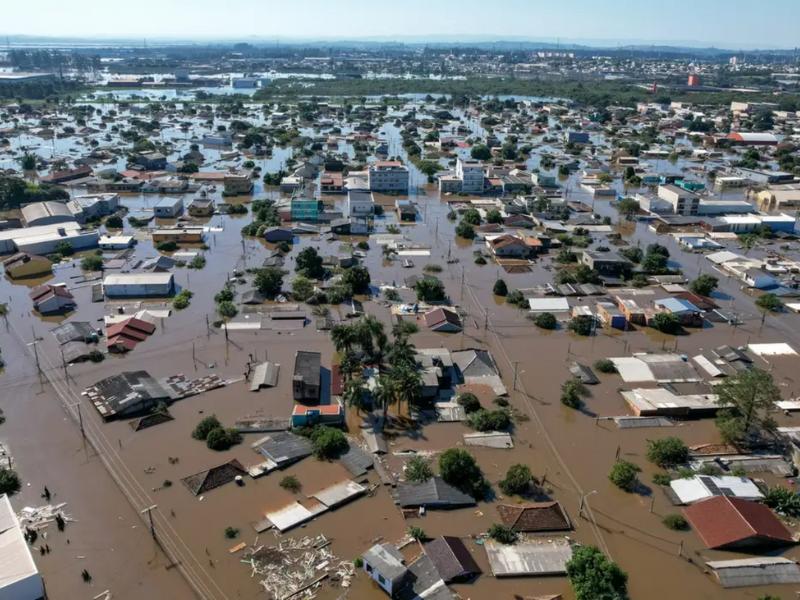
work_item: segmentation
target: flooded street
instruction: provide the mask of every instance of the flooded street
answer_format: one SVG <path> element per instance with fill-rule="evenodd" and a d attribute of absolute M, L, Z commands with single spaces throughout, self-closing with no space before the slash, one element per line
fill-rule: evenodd
<path fill-rule="evenodd" d="M 0 431 L 26 484 L 13 501 L 15 508 L 45 503 L 39 496 L 46 485 L 74 520 L 64 531 L 48 533 L 51 554 L 35 557 L 52 599 L 85 598 L 110 588 L 115 599 L 154 598 L 262 599 L 266 597 L 237 544 L 271 544 L 281 537 L 326 536 L 339 560 L 353 560 L 376 541 L 398 542 L 414 525 L 430 536 L 461 536 L 484 573 L 473 583 L 452 586 L 464 599 L 508 598 L 571 593 L 566 577 L 494 579 L 483 548 L 475 541 L 498 519 L 497 504 L 504 500 L 497 483 L 515 462 L 528 465 L 545 492 L 563 505 L 575 527 L 569 538 L 599 547 L 628 573 L 630 598 L 656 600 L 721 598 L 721 586 L 705 570 L 705 561 L 738 557 L 734 553 L 707 550 L 694 531 L 670 531 L 661 522 L 666 515 L 681 512 L 651 480 L 657 469 L 645 459 L 646 440 L 676 434 L 689 445 L 719 442 L 713 419 L 677 421 L 674 428 L 620 429 L 610 417 L 631 414 L 619 390 L 631 388 L 616 374 L 601 374 L 582 410 L 571 410 L 558 401 L 572 361 L 591 366 L 598 358 L 627 356 L 639 352 L 673 351 L 690 357 L 720 345 L 745 346 L 754 341 L 783 342 L 800 349 L 800 316 L 791 312 L 764 318 L 737 281 L 721 276 L 714 298 L 742 321 L 737 327 L 721 322 L 674 337 L 643 327 L 626 332 L 602 328 L 592 337 L 577 337 L 562 324 L 557 331 L 538 330 L 522 311 L 493 294 L 495 279 L 502 278 L 510 290 L 532 288 L 552 282 L 555 251 L 539 258 L 527 269 L 512 274 L 495 264 L 475 265 L 475 250 L 489 255 L 484 240 L 457 239 L 449 215 L 454 197 L 442 194 L 412 165 L 410 195 L 419 208 L 416 224 L 400 224 L 393 210 L 395 196 L 374 195 L 386 212 L 374 221 L 376 235 L 397 227 L 408 243 L 426 251 L 407 269 L 399 257 L 389 262 L 372 237 L 363 264 L 369 269 L 375 294 L 364 309 L 391 328 L 389 304 L 376 292 L 381 285 L 397 286 L 403 302 L 415 301 L 406 279 L 424 274 L 425 265 L 438 265 L 449 299 L 463 313 L 464 331 L 456 334 L 433 333 L 417 318 L 421 330 L 410 338 L 417 348 L 489 348 L 499 368 L 515 418 L 512 450 L 470 448 L 497 496 L 467 509 L 431 512 L 406 520 L 374 470 L 356 480 L 377 486 L 371 494 L 322 515 L 285 535 L 253 530 L 265 514 L 352 476 L 340 462 L 307 458 L 280 471 L 193 496 L 181 480 L 235 458 L 246 468 L 263 460 L 250 446 L 264 433 L 244 433 L 242 442 L 223 452 L 212 451 L 191 435 L 199 420 L 213 414 L 228 428 L 244 418 L 286 419 L 292 410 L 292 370 L 297 350 L 320 352 L 323 369 L 331 369 L 335 356 L 329 333 L 317 330 L 310 307 L 300 305 L 308 317 L 303 327 L 249 330 L 216 328 L 215 296 L 236 272 L 260 267 L 275 247 L 240 234 L 253 215 L 219 215 L 196 221 L 206 228 L 205 267 L 174 269 L 176 286 L 194 292 L 189 307 L 158 321 L 155 332 L 125 355 L 108 355 L 103 362 L 64 365 L 52 329 L 62 321 L 87 321 L 97 328 L 123 304 L 127 315 L 143 308 L 169 309 L 166 300 L 92 302 L 92 280 L 85 280 L 75 258 L 57 264 L 51 278 L 25 282 L 0 280 L 0 299 L 9 305 L 7 323 L 0 323 L 0 345 L 6 365 L 0 377 L 0 403 L 7 420 Z M 105 423 L 82 390 L 111 375 L 141 369 L 159 378 L 180 374 L 192 379 L 216 373 L 228 385 L 174 403 L 168 408 L 173 420 L 136 432 L 127 418 Z M 472 431 L 465 423 L 431 423 L 417 429 L 392 431 L 386 463 L 399 473 L 405 451 L 436 453 L 463 445 L 463 434 Z M 656 235 L 644 221 L 614 228 L 630 244 L 662 243 L 689 279 L 712 268 L 702 255 L 683 252 L 671 235 Z M 43 318 L 33 311 L 28 294 L 33 284 L 66 282 L 78 305 L 67 317 Z M 297 236 L 285 263 L 284 289 L 288 289 L 299 251 L 311 246 L 327 257 L 367 237 L 330 240 L 315 234 Z M 251 392 L 244 377 L 250 356 L 280 364 L 277 387 Z M 800 389 L 795 358 L 760 360 L 787 396 L 796 397 Z M 609 481 L 608 472 L 618 456 L 640 465 L 641 493 L 624 493 Z M 366 577 L 358 576 L 348 590 L 326 584 L 318 598 L 382 599 L 386 595 Z M 580 189 L 578 173 L 561 180 L 570 202 L 584 203 L 600 216 L 619 216 L 610 201 L 592 199 Z M 58 140 L 52 148 L 28 135 L 13 139 L 11 149 L 32 148 L 44 159 L 70 152 L 81 144 L 80 137 Z M 169 160 L 182 156 L 206 126 L 200 117 L 190 119 L 192 136 L 169 124 L 160 135 L 175 145 Z M 124 231 L 138 240 L 122 271 L 158 254 L 147 228 L 133 229 L 126 220 Z M 768 593 L 789 598 L 795 585 L 725 590 L 725 599 L 754 599 Z M 271 157 L 252 159 L 267 174 L 283 168 L 297 149 L 275 147 Z M 208 193 L 217 203 L 281 197 L 276 187 L 266 188 L 258 178 L 252 196 L 222 199 L 221 189 Z M 130 212 L 152 210 L 160 194 L 123 194 L 120 201 Z M 404 155 L 391 111 L 380 133 L 395 155 Z M 222 170 L 242 162 L 224 160 L 213 150 L 203 149 L 207 167 Z M 259 319 L 274 303 L 237 315 L 236 323 Z M 156 532 L 171 563 L 150 537 L 145 509 L 151 509 Z M 303 488 L 295 494 L 279 486 L 283 476 L 295 476 Z M 324 195 L 325 204 L 341 208 L 346 196 Z M 664 291 L 654 286 L 641 290 L 645 303 Z M 343 321 L 345 306 L 331 307 L 331 320 Z M 780 425 L 798 425 L 796 416 L 779 415 Z M 254 122 L 265 123 L 254 104 L 247 107 Z M 485 389 L 479 395 L 488 409 L 494 396 Z M 781 555 L 800 560 L 800 549 L 791 548 Z M 79 578 L 84 567 L 94 576 L 90 585 Z M 337 151 L 353 156 L 352 144 L 343 142 Z M 107 166 L 125 169 L 122 154 Z M 604 234 L 593 234 L 593 245 L 606 243 Z M 13 165 L 16 159 L 4 155 L 0 167 Z M 527 166 L 539 161 L 535 151 Z M 771 485 L 779 479 L 762 475 Z M 239 532 L 226 538 L 226 528 Z"/>

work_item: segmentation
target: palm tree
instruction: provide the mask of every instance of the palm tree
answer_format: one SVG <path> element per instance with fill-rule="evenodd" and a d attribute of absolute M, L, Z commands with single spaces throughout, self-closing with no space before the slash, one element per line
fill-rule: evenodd
<path fill-rule="evenodd" d="M 365 392 L 363 378 L 354 378 L 347 381 L 344 388 L 342 397 L 346 405 L 346 406 L 357 409 L 356 410 L 359 414 L 364 407 Z"/>
<path fill-rule="evenodd" d="M 357 340 L 356 331 L 354 326 L 345 324 L 338 324 L 333 327 L 331 331 L 331 338 L 337 352 L 344 353 L 351 350 Z"/>
<path fill-rule="evenodd" d="M 379 375 L 377 379 L 376 386 L 373 392 L 373 396 L 376 402 L 382 407 L 383 415 L 383 421 L 384 427 L 388 417 L 388 412 L 389 406 L 397 401 L 397 390 L 395 381 L 387 375 Z"/>
<path fill-rule="evenodd" d="M 398 401 L 405 400 L 407 408 L 410 407 L 410 404 L 418 399 L 420 394 L 422 383 L 422 378 L 420 373 L 416 366 L 410 366 L 406 364 L 403 364 L 393 367 L 390 376 L 397 393 Z"/>
<path fill-rule="evenodd" d="M 359 344 L 367 357 L 373 362 L 381 362 L 388 340 L 384 330 L 383 323 L 371 315 L 367 315 L 357 324 Z"/>
<path fill-rule="evenodd" d="M 396 337 L 389 347 L 386 353 L 388 361 L 390 367 L 394 368 L 400 366 L 405 366 L 411 368 L 416 368 L 416 347 L 409 341 L 407 337 Z"/>
<path fill-rule="evenodd" d="M 343 378 L 346 382 L 353 378 L 353 375 L 357 373 L 361 368 L 361 364 L 353 351 L 347 350 L 341 355 L 339 366 L 339 370 Z"/>

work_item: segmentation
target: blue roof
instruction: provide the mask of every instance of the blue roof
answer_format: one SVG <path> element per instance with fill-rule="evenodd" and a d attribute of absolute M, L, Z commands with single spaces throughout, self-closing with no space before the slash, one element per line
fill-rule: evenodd
<path fill-rule="evenodd" d="M 659 300 L 657 300 L 653 303 L 657 306 L 663 307 L 673 313 L 692 312 L 703 312 L 699 308 L 689 301 L 681 298 L 670 297 Z"/>

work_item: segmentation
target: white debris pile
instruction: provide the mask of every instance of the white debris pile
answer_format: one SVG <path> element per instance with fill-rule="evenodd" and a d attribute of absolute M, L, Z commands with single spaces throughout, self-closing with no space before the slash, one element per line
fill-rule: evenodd
<path fill-rule="evenodd" d="M 72 522 L 74 521 L 64 510 L 68 503 L 60 503 L 55 505 L 49 504 L 37 507 L 26 507 L 22 508 L 18 516 L 21 528 L 24 530 L 28 529 L 37 530 L 45 528 L 52 523 L 56 523 L 56 518 L 59 514 L 66 522 Z"/>
<path fill-rule="evenodd" d="M 345 588 L 349 587 L 355 572 L 352 562 L 339 560 L 329 548 L 330 541 L 322 534 L 312 537 L 277 539 L 277 545 L 266 545 L 256 542 L 246 550 L 242 562 L 251 566 L 251 577 L 258 577 L 269 598 L 276 600 L 312 599 L 326 580 Z"/>

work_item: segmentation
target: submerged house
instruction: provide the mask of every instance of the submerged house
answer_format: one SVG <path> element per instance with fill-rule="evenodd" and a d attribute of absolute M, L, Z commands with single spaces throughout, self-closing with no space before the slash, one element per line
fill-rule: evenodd
<path fill-rule="evenodd" d="M 54 285 L 52 284 L 44 284 L 33 289 L 29 294 L 35 310 L 42 314 L 54 314 L 67 312 L 75 308 L 76 304 L 75 300 L 71 292 L 67 289 L 65 284 Z"/>
<path fill-rule="evenodd" d="M 294 371 L 292 382 L 293 397 L 295 401 L 304 402 L 318 402 L 320 398 L 321 366 L 321 356 L 320 352 L 296 351 Z"/>

